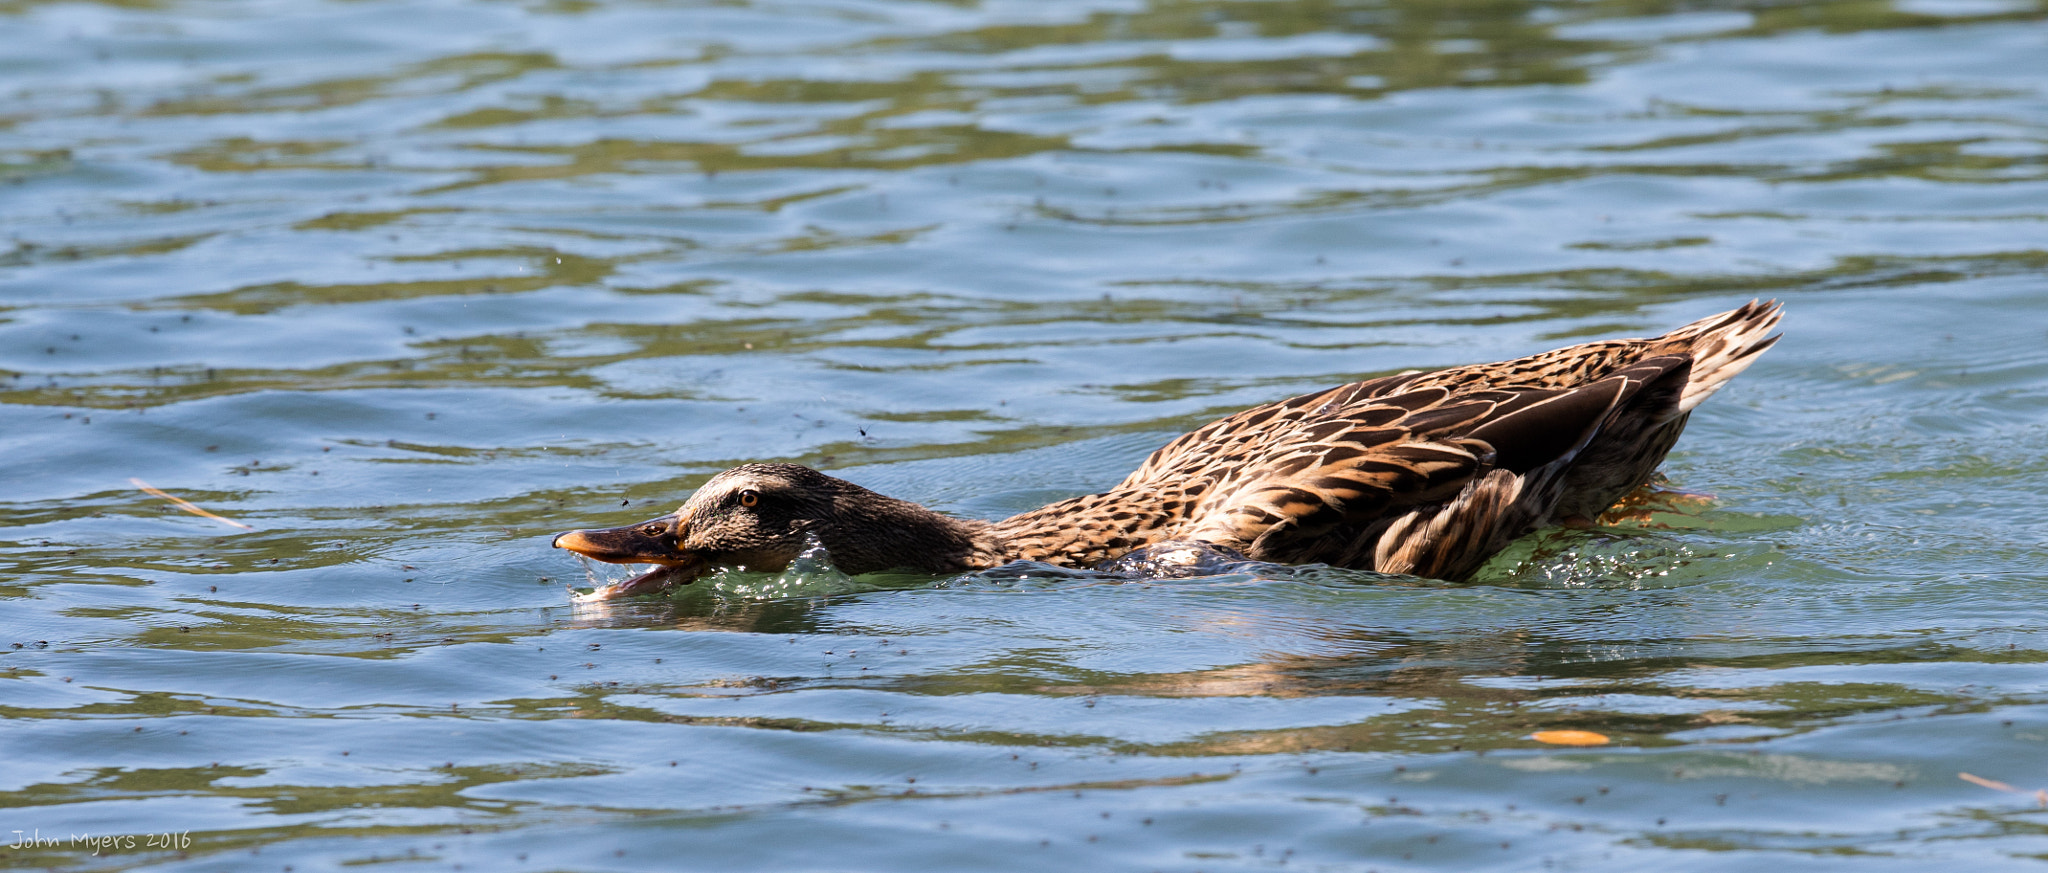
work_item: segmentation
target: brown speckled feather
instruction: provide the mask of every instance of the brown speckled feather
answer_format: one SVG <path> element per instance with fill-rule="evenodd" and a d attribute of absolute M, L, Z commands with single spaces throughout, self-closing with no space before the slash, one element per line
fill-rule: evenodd
<path fill-rule="evenodd" d="M 1252 559 L 1288 563 L 1324 562 L 1354 568 L 1459 579 L 1515 538 L 1542 526 L 1594 516 L 1645 481 L 1675 442 L 1690 410 L 1776 342 L 1766 334 L 1781 316 L 1777 303 L 1752 303 L 1655 338 L 1592 342 L 1514 360 L 1366 380 L 1261 406 L 1221 419 L 1169 442 L 1111 491 L 1075 498 L 996 523 L 996 531 L 1014 556 L 1082 567 L 1158 541 L 1198 540 L 1239 550 Z"/>

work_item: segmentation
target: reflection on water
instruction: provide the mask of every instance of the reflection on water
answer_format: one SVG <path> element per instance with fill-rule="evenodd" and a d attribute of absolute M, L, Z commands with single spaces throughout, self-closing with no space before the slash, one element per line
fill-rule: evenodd
<path fill-rule="evenodd" d="M 2044 561 L 2044 192 L 2048 138 L 2037 59 L 2048 12 L 2037 0 L 1907 0 L 1803 4 L 1298 2 L 344 3 L 0 2 L 0 450 L 1 713 L 20 752 L 0 760 L 0 830 L 65 836 L 0 848 L 8 866 L 80 869 L 626 868 L 1037 869 L 1625 869 L 2022 863 L 2045 852 L 2034 803 L 2048 637 L 2032 610 Z M 1358 377 L 1502 358 L 1597 336 L 1649 334 L 1755 296 L 1787 300 L 1786 342 L 1694 417 L 1660 495 L 1590 531 L 1548 532 L 1515 545 L 1470 586 L 1308 567 L 1165 581 L 1016 568 L 955 578 L 727 573 L 663 601 L 572 606 L 563 587 L 593 583 L 545 534 L 667 512 L 714 472 L 744 460 L 797 460 L 956 514 L 997 518 L 1113 483 L 1165 439 L 1223 413 Z M 1526 739 L 1544 729 L 1597 730 L 1612 746 L 1562 751 Z M 231 529 L 132 488 L 131 476 L 254 529 Z M 175 846 L 72 844 L 70 835 L 183 835 Z"/>

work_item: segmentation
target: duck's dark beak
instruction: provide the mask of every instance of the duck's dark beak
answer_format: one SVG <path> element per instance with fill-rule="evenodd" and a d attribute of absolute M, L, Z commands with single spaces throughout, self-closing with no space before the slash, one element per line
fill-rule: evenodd
<path fill-rule="evenodd" d="M 601 601 L 657 592 L 694 581 L 707 568 L 704 558 L 680 548 L 686 520 L 674 514 L 624 527 L 595 530 L 575 530 L 559 534 L 553 540 L 553 545 L 601 562 L 624 564 L 653 564 L 657 567 L 649 572 L 577 597 L 577 601 Z"/>

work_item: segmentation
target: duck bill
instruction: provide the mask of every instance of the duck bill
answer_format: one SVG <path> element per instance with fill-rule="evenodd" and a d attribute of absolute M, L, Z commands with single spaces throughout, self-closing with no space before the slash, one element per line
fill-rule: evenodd
<path fill-rule="evenodd" d="M 655 593 L 692 582 L 706 570 L 708 564 L 702 557 L 680 549 L 680 532 L 684 526 L 677 516 L 672 515 L 629 526 L 610 529 L 569 531 L 555 536 L 553 545 L 591 559 L 607 563 L 656 565 L 650 571 L 575 597 L 576 602 L 595 602 Z"/>

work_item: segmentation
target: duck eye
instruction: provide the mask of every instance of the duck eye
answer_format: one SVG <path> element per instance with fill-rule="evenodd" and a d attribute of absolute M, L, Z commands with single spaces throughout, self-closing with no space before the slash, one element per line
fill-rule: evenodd
<path fill-rule="evenodd" d="M 743 507 L 752 508 L 758 505 L 760 500 L 760 496 L 758 492 L 750 489 L 739 492 L 739 502 Z"/>
<path fill-rule="evenodd" d="M 643 527 L 640 531 L 645 535 L 651 537 L 656 537 L 661 535 L 667 531 L 664 526 L 656 524 L 650 524 Z"/>

